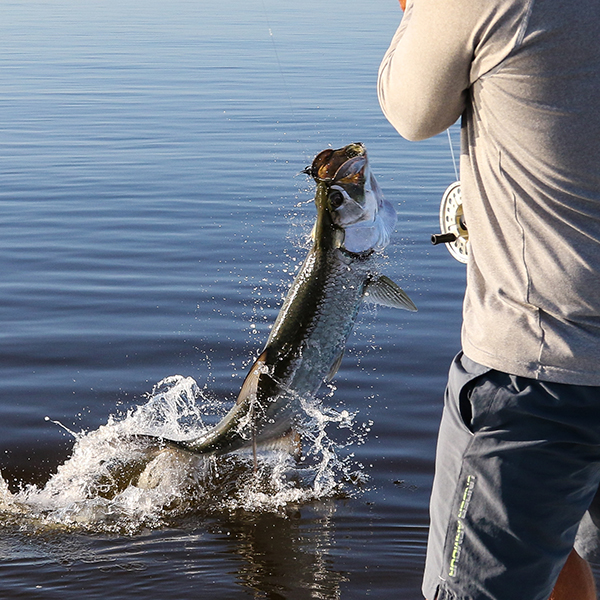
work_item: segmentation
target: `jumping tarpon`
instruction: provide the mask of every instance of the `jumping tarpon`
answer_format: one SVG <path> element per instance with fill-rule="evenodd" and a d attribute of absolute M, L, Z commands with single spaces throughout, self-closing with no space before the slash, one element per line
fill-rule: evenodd
<path fill-rule="evenodd" d="M 318 154 L 306 171 L 316 182 L 315 200 L 317 217 L 312 236 L 313 244 L 290 288 L 264 348 L 247 375 L 235 404 L 219 423 L 197 437 L 182 441 L 162 440 L 168 445 L 199 454 L 223 454 L 252 445 L 256 457 L 256 445 L 282 437 L 291 431 L 295 417 L 299 412 L 299 400 L 316 394 L 322 384 L 332 378 L 339 368 L 347 341 L 363 300 L 416 312 L 416 307 L 404 291 L 390 279 L 375 272 L 375 253 L 388 245 L 396 220 L 396 211 L 384 197 L 370 169 L 365 147 L 357 142 L 336 150 L 327 149 Z"/>

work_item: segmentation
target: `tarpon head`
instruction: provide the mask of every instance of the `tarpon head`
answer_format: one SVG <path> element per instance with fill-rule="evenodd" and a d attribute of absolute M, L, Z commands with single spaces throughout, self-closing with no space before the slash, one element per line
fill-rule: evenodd
<path fill-rule="evenodd" d="M 327 149 L 317 155 L 308 171 L 316 181 L 317 187 L 315 199 L 318 215 L 314 233 L 315 243 L 333 245 L 358 254 L 380 249 L 388 245 L 396 222 L 396 210 L 384 197 L 374 176 L 371 172 L 365 146 L 360 143 L 353 143 L 337 150 Z"/>

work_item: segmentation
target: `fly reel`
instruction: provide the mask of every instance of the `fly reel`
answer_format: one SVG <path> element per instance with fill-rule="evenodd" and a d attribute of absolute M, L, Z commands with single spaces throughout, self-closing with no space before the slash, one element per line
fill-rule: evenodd
<path fill-rule="evenodd" d="M 440 227 L 441 233 L 431 235 L 431 241 L 433 245 L 444 243 L 452 256 L 461 263 L 466 263 L 468 259 L 468 233 L 466 223 L 464 218 L 461 194 L 460 182 L 454 182 L 445 191 L 441 201 L 440 210 Z"/>

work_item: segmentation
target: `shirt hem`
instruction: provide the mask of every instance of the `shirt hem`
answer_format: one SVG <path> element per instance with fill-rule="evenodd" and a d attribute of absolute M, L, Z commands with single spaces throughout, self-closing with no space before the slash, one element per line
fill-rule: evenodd
<path fill-rule="evenodd" d="M 492 369 L 514 375 L 542 381 L 572 385 L 593 386 L 600 386 L 600 366 L 593 372 L 542 364 L 534 360 L 530 361 L 507 358 L 489 353 L 474 346 L 467 341 L 463 341 L 463 350 L 465 355 L 473 361 Z"/>

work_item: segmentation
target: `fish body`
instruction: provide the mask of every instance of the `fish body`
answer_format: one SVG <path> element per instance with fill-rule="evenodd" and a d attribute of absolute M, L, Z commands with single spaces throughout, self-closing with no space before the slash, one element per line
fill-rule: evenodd
<path fill-rule="evenodd" d="M 299 398 L 315 396 L 322 383 L 335 375 L 361 305 L 365 299 L 381 304 L 412 310 L 417 309 L 406 294 L 391 280 L 374 272 L 374 251 L 387 245 L 396 220 L 395 210 L 384 198 L 369 168 L 366 150 L 362 144 L 352 144 L 337 150 L 326 150 L 317 155 L 309 171 L 317 183 L 315 198 L 317 218 L 313 233 L 313 244 L 290 288 L 263 350 L 247 375 L 235 404 L 219 423 L 197 438 L 172 443 L 178 447 L 196 453 L 222 454 L 284 436 L 290 431 L 298 408 Z"/>

